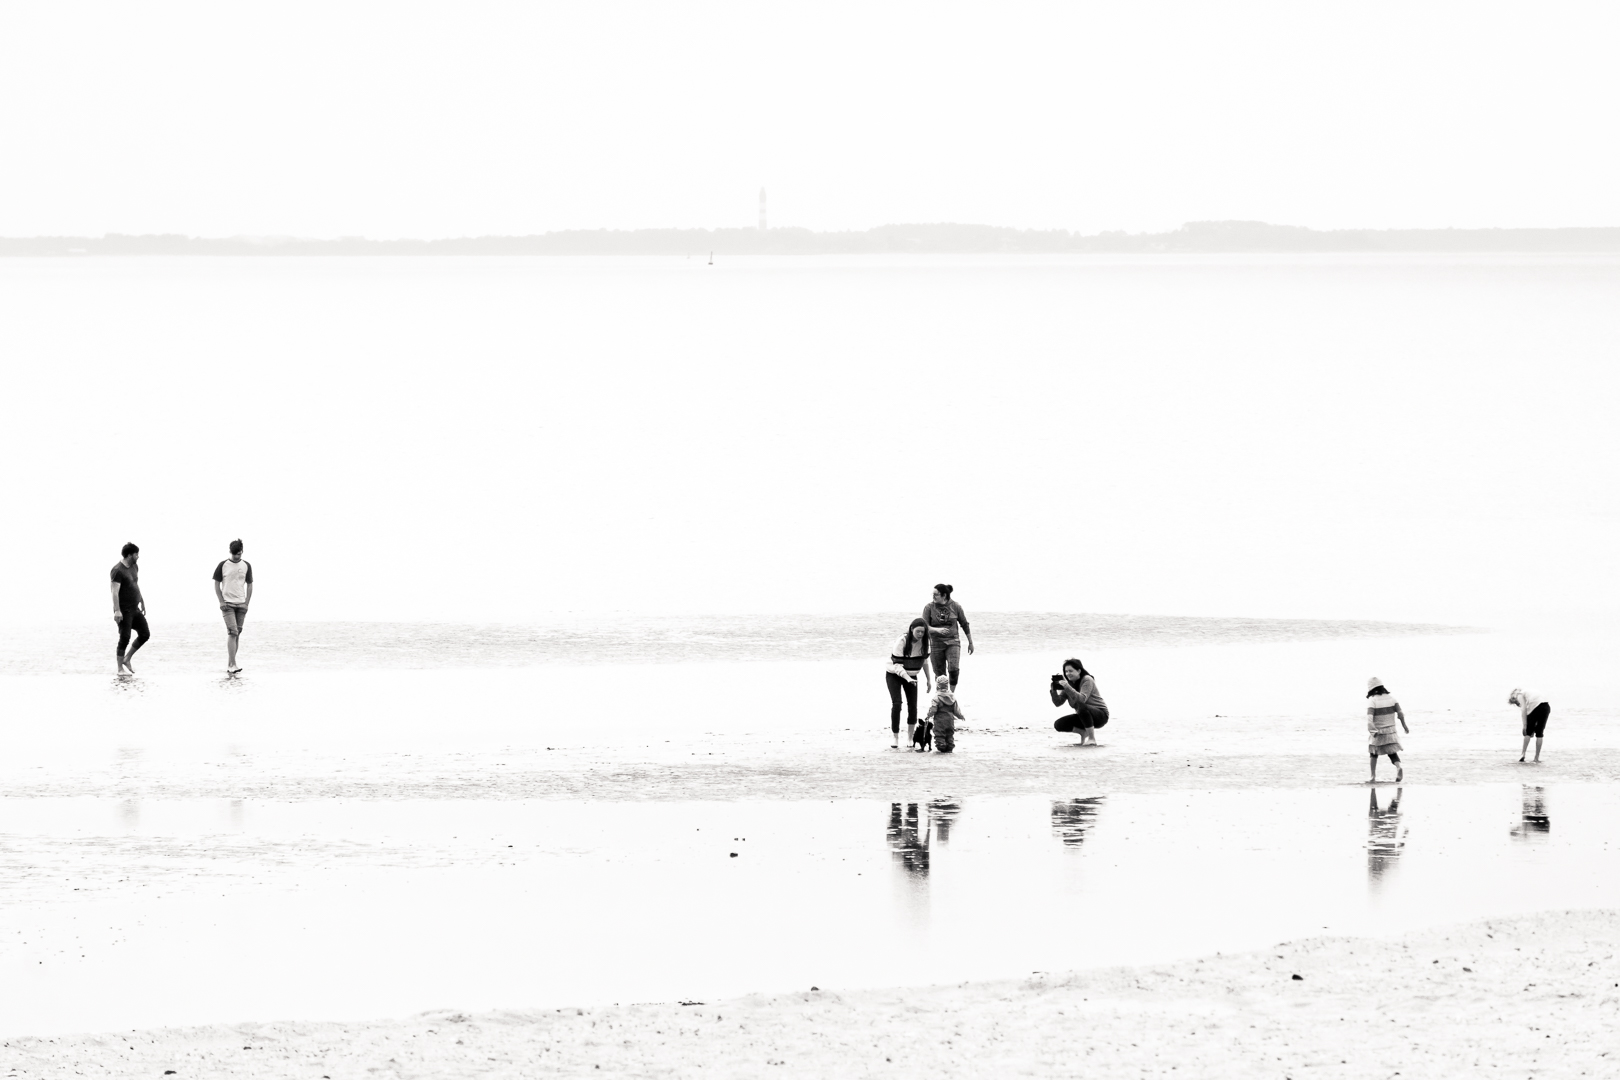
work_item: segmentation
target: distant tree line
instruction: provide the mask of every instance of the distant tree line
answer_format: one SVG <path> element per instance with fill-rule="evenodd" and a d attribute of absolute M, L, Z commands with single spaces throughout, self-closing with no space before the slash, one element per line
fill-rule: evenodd
<path fill-rule="evenodd" d="M 1024 230 L 983 225 L 943 224 L 888 225 L 862 231 L 820 232 L 797 228 L 569 230 L 524 236 L 490 236 L 435 240 L 404 240 L 260 238 L 200 238 L 177 235 L 108 235 L 97 238 L 69 237 L 0 238 L 0 256 L 154 255 L 355 256 L 461 255 L 466 256 L 619 255 L 703 257 L 721 255 L 1077 253 L 1500 252 L 1620 252 L 1620 228 L 1321 230 L 1248 221 L 1193 222 L 1164 233 L 1106 232 L 1088 235 L 1059 230 Z"/>

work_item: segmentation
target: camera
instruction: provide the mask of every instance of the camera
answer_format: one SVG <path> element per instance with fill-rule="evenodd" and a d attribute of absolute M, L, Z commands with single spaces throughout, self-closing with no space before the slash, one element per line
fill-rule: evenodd
<path fill-rule="evenodd" d="M 1055 674 L 1051 676 L 1051 684 L 1053 689 L 1058 688 L 1064 681 L 1064 676 L 1060 674 Z"/>

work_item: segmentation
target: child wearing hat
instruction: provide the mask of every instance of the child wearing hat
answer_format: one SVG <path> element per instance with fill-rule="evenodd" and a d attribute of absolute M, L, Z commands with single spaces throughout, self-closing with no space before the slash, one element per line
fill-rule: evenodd
<path fill-rule="evenodd" d="M 1404 779 L 1404 770 L 1399 757 L 1402 748 L 1396 730 L 1396 719 L 1408 735 L 1410 730 L 1399 703 L 1387 690 L 1380 679 L 1375 676 L 1368 679 L 1367 700 L 1368 751 L 1370 758 L 1370 783 L 1375 783 L 1379 755 L 1387 755 L 1397 769 L 1396 783 Z"/>
<path fill-rule="evenodd" d="M 936 678 L 935 686 L 936 692 L 925 719 L 933 724 L 933 744 L 936 752 L 947 753 L 953 752 L 956 721 L 966 721 L 959 703 L 951 690 L 950 683 L 944 678 Z"/>

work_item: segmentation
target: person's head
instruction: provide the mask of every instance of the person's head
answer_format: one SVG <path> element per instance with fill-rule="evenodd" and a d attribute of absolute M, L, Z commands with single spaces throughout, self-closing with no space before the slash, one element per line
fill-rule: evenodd
<path fill-rule="evenodd" d="M 936 696 L 941 696 L 945 697 L 952 696 L 951 691 L 950 683 L 948 678 L 937 678 L 935 684 L 935 688 Z"/>
<path fill-rule="evenodd" d="M 1071 657 L 1063 662 L 1063 675 L 1070 683 L 1077 684 L 1084 678 L 1087 673 L 1080 659 Z"/>
<path fill-rule="evenodd" d="M 133 563 L 138 560 L 139 550 L 137 545 L 131 542 L 124 545 L 121 550 L 121 555 L 126 562 Z"/>
<path fill-rule="evenodd" d="M 936 603 L 944 603 L 950 601 L 953 590 L 953 586 L 946 584 L 935 584 L 933 591 L 933 601 Z"/>
<path fill-rule="evenodd" d="M 908 636 L 911 641 L 920 642 L 926 641 L 927 633 L 927 624 L 923 618 L 919 617 L 913 619 L 910 624 L 908 631 Z"/>
<path fill-rule="evenodd" d="M 229 543 L 229 549 L 230 555 L 234 558 L 239 557 L 243 550 L 243 542 L 239 539 L 235 539 Z"/>
<path fill-rule="evenodd" d="M 1388 693 L 1382 682 L 1378 677 L 1374 676 L 1368 678 L 1367 685 L 1367 697 L 1371 697 L 1379 694 Z"/>

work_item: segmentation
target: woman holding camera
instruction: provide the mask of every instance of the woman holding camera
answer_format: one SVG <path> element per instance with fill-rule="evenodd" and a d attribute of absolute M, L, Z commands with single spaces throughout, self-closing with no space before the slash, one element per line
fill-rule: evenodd
<path fill-rule="evenodd" d="M 1098 692 L 1094 678 L 1087 672 L 1079 658 L 1064 660 L 1062 675 L 1052 675 L 1050 693 L 1054 706 L 1072 708 L 1074 713 L 1057 718 L 1054 724 L 1056 730 L 1062 732 L 1078 731 L 1081 735 L 1080 745 L 1096 745 L 1095 729 L 1106 725 L 1110 716 L 1106 704 Z"/>
<path fill-rule="evenodd" d="M 891 650 L 889 666 L 886 671 L 886 681 L 891 703 L 891 727 L 894 749 L 899 747 L 898 733 L 902 691 L 905 698 L 907 710 L 908 747 L 918 719 L 918 698 L 917 675 L 919 670 L 923 672 L 931 693 L 933 680 L 928 668 L 929 650 L 929 635 L 923 618 L 912 619 L 909 629 L 895 641 Z"/>

